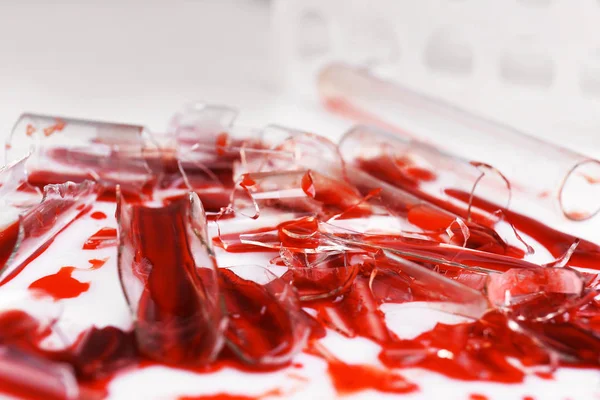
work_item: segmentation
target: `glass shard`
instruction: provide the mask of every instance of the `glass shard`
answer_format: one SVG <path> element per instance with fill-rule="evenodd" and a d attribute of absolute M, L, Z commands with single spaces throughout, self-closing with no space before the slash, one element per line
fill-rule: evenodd
<path fill-rule="evenodd" d="M 537 195 L 533 198 L 524 195 L 525 186 L 521 185 L 514 190 L 504 173 L 484 162 L 470 162 L 442 151 L 430 145 L 401 134 L 392 134 L 370 127 L 358 126 L 347 132 L 340 142 L 340 149 L 347 164 L 364 171 L 376 178 L 401 189 L 465 219 L 470 226 L 474 225 L 489 231 L 504 232 L 501 239 L 509 245 L 504 253 L 515 256 L 533 253 L 538 244 L 534 242 L 530 243 L 523 240 L 523 233 L 534 239 L 556 257 L 562 256 L 575 240 L 582 241 L 570 259 L 571 265 L 594 268 L 600 258 L 600 247 L 592 243 L 553 229 L 531 216 L 547 220 L 551 213 L 544 214 L 540 202 L 547 201 Z M 550 218 L 551 223 L 558 226 L 558 220 Z"/>
<path fill-rule="evenodd" d="M 84 394 L 81 392 L 72 369 L 67 365 L 47 360 L 32 353 L 29 353 L 18 348 L 0 344 L 0 386 L 2 391 L 20 398 L 25 398 L 67 400 L 81 399 Z M 88 397 L 101 395 L 99 393 L 85 392 Z"/>
<path fill-rule="evenodd" d="M 280 365 L 286 363 L 305 346 L 310 330 L 306 316 L 300 307 L 298 299 L 293 289 L 282 278 L 278 278 L 265 268 L 250 266 L 219 269 L 219 280 L 230 321 L 226 335 L 228 347 L 246 363 L 257 365 Z"/>
<path fill-rule="evenodd" d="M 39 254 L 51 243 L 55 236 L 73 221 L 79 215 L 96 200 L 101 189 L 96 183 L 85 181 L 79 184 L 69 182 L 61 184 L 45 185 L 41 202 L 16 215 L 9 210 L 4 212 L 12 215 L 14 219 L 4 229 L 0 235 L 1 254 L 0 261 L 4 261 L 1 267 L 2 284 L 11 279 L 34 258 Z"/>
<path fill-rule="evenodd" d="M 152 170 L 162 163 L 160 151 L 149 137 L 149 132 L 142 126 L 111 123 L 29 114 L 23 114 L 14 126 L 8 141 L 6 160 L 15 160 L 31 153 L 26 165 L 29 183 L 39 187 L 49 184 L 62 183 L 66 181 L 82 182 L 87 179 L 93 180 L 113 190 L 118 183 L 123 192 L 138 195 L 154 180 L 156 173 Z"/>
<path fill-rule="evenodd" d="M 384 251 L 375 255 L 374 264 L 370 283 L 372 292 L 375 298 L 384 303 L 400 303 L 412 301 L 420 301 L 427 302 L 427 306 L 439 309 L 443 311 L 476 319 L 481 318 L 490 307 L 485 296 L 480 292 L 418 264 L 401 258 L 390 252 Z"/>
<path fill-rule="evenodd" d="M 118 210 L 119 236 L 119 276 L 135 322 L 135 334 L 139 349 L 144 355 L 162 362 L 177 364 L 206 364 L 214 360 L 222 346 L 226 320 L 222 312 L 219 296 L 215 261 L 206 230 L 206 216 L 197 195 L 190 193 L 187 197 L 164 206 L 154 207 L 139 203 L 129 204 L 121 197 Z M 169 234 L 169 240 L 165 241 L 165 234 Z"/>

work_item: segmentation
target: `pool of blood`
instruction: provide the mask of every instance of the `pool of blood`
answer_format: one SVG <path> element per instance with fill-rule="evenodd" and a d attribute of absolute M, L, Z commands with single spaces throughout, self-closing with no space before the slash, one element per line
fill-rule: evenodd
<path fill-rule="evenodd" d="M 74 298 L 78 296 L 89 289 L 91 283 L 84 283 L 72 277 L 72 273 L 77 269 L 72 266 L 64 266 L 56 273 L 40 278 L 29 285 L 29 289 L 36 289 L 41 290 L 55 299 L 61 299 Z"/>

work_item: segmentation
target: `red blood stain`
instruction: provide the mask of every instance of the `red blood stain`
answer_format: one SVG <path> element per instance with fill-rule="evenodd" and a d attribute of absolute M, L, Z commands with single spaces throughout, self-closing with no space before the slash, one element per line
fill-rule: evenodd
<path fill-rule="evenodd" d="M 418 390 L 418 386 L 408 381 L 403 377 L 397 373 L 387 370 L 364 365 L 351 365 L 336 361 L 330 361 L 328 364 L 328 371 L 337 392 L 342 395 L 349 394 L 369 389 L 375 390 L 388 393 L 396 393 L 401 394 L 413 392 Z"/>
<path fill-rule="evenodd" d="M 91 259 L 87 261 L 93 266 L 89 269 L 92 270 L 98 269 L 100 268 L 105 264 L 108 259 L 109 258 L 104 258 L 106 259 Z"/>
<path fill-rule="evenodd" d="M 539 372 L 535 372 L 535 375 L 542 379 L 547 380 L 554 380 L 554 374 L 551 372 L 547 372 L 537 371 Z"/>
<path fill-rule="evenodd" d="M 91 283 L 84 283 L 79 281 L 71 276 L 73 272 L 77 268 L 70 266 L 64 266 L 57 273 L 43 277 L 30 284 L 29 288 L 42 290 L 56 299 L 61 299 L 74 298 L 78 296 L 89 289 Z"/>
<path fill-rule="evenodd" d="M 55 124 L 52 125 L 43 129 L 44 134 L 46 137 L 50 136 L 56 132 L 59 132 L 63 130 L 66 125 L 65 121 L 59 118 L 55 118 Z"/>
<path fill-rule="evenodd" d="M 106 219 L 107 218 L 106 214 L 100 211 L 95 211 L 97 212 L 93 212 L 90 216 L 92 218 L 98 220 Z"/>

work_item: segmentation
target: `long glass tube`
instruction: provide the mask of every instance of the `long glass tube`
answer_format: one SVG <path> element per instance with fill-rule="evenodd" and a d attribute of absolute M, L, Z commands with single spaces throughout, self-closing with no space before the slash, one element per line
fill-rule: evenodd
<path fill-rule="evenodd" d="M 492 166 L 510 182 L 514 207 L 518 207 L 518 199 L 528 199 L 529 206 L 527 212 L 555 228 L 593 240 L 600 225 L 600 219 L 596 215 L 600 209 L 600 164 L 598 160 L 528 135 L 510 127 L 477 116 L 435 99 L 425 96 L 396 84 L 379 79 L 365 70 L 341 64 L 332 64 L 321 72 L 318 83 L 321 96 L 328 108 L 359 121 L 376 125 L 406 138 L 417 139 L 469 162 L 481 162 Z"/>

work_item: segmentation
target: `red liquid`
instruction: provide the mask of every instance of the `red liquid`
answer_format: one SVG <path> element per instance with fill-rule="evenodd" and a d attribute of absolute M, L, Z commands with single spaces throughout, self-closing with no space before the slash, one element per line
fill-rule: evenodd
<path fill-rule="evenodd" d="M 334 386 L 337 392 L 341 395 L 345 395 L 369 389 L 373 389 L 381 392 L 401 394 L 410 393 L 418 390 L 418 386 L 408 381 L 400 375 L 394 372 L 369 366 L 357 365 L 351 365 L 335 361 L 328 361 L 328 370 Z"/>
<path fill-rule="evenodd" d="M 29 289 L 38 289 L 43 291 L 58 300 L 77 297 L 82 293 L 88 290 L 90 286 L 90 283 L 83 283 L 72 277 L 71 275 L 75 268 L 71 266 L 67 266 L 61 268 L 57 273 L 43 277 L 30 284 Z"/>
<path fill-rule="evenodd" d="M 400 236 L 388 235 L 362 235 L 340 234 L 339 237 L 363 242 L 366 250 L 371 245 L 378 245 L 408 253 L 404 255 L 407 259 L 426 263 L 429 258 L 434 258 L 461 263 L 468 266 L 485 268 L 502 272 L 512 268 L 535 268 L 537 265 L 519 259 L 498 254 L 456 247 L 442 246 L 436 242 L 419 239 L 411 239 Z M 214 244 L 232 253 L 240 253 L 261 251 L 266 252 L 278 250 L 257 245 L 241 242 L 240 234 L 253 234 L 273 232 L 269 238 L 272 243 L 280 243 L 279 246 L 306 249 L 314 248 L 319 244 L 318 237 L 296 240 L 291 237 L 286 236 L 281 232 L 290 224 L 302 224 L 304 219 L 282 223 L 275 227 L 267 227 L 244 232 L 223 234 L 219 237 L 212 238 Z M 452 267 L 444 266 L 442 267 L 452 269 Z"/>
<path fill-rule="evenodd" d="M 195 190 L 203 204 L 205 211 L 210 212 L 218 212 L 223 208 L 229 205 L 232 187 L 213 186 L 211 187 L 201 188 Z M 180 195 L 166 198 L 162 201 L 166 204 L 179 199 L 188 193 L 184 193 Z"/>
<path fill-rule="evenodd" d="M 542 379 L 548 380 L 552 380 L 554 379 L 554 375 L 550 372 L 535 372 L 535 375 Z"/>
<path fill-rule="evenodd" d="M 395 341 L 395 336 L 390 332 L 385 324 L 384 315 L 378 308 L 378 305 L 369 288 L 368 278 L 358 275 L 354 281 L 352 288 L 345 294 L 339 298 L 311 303 L 307 305 L 318 310 L 318 320 L 330 328 L 335 330 L 344 335 L 350 337 L 360 336 L 368 338 L 380 343 L 387 343 Z"/>
<path fill-rule="evenodd" d="M 225 393 L 221 393 L 209 395 L 187 396 L 182 396 L 177 399 L 179 400 L 260 400 L 265 398 L 269 398 L 273 397 L 278 398 L 283 398 L 285 394 L 279 389 L 275 389 L 267 392 L 258 396 L 251 396 L 237 395 Z"/>
<path fill-rule="evenodd" d="M 107 218 L 106 214 L 102 212 L 98 211 L 91 213 L 90 216 L 92 218 L 98 220 L 102 220 Z"/>

